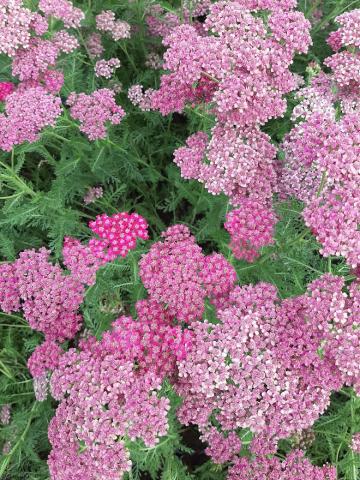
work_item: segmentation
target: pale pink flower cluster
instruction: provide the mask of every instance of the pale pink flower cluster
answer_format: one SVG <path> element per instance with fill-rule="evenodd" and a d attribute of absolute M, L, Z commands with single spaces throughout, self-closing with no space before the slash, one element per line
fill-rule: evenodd
<path fill-rule="evenodd" d="M 91 58 L 94 59 L 101 56 L 104 51 L 104 48 L 102 44 L 101 35 L 97 33 L 93 33 L 88 36 L 86 43 L 87 50 Z"/>
<path fill-rule="evenodd" d="M 37 37 L 31 39 L 29 46 L 25 49 L 19 49 L 14 58 L 12 64 L 12 73 L 14 76 L 18 76 L 21 81 L 28 80 L 39 80 L 49 67 L 53 67 L 56 63 L 57 58 L 59 54 L 59 50 L 56 44 L 49 40 L 44 40 Z"/>
<path fill-rule="evenodd" d="M 128 97 L 132 104 L 139 107 L 143 111 L 150 111 L 152 98 L 153 89 L 148 89 L 144 92 L 142 85 L 132 85 L 128 90 Z"/>
<path fill-rule="evenodd" d="M 49 387 L 49 379 L 48 374 L 44 373 L 42 376 L 33 378 L 33 382 L 34 394 L 37 401 L 43 401 L 47 399 Z"/>
<path fill-rule="evenodd" d="M 53 43 L 59 50 L 60 51 L 64 53 L 70 53 L 79 47 L 79 43 L 78 39 L 74 36 L 70 34 L 65 30 L 60 30 L 53 35 L 52 40 Z"/>
<path fill-rule="evenodd" d="M 275 160 L 276 150 L 270 142 L 270 137 L 256 128 L 246 128 L 242 130 L 232 126 L 218 123 L 212 130 L 212 137 L 207 146 L 207 137 L 205 133 L 199 132 L 188 138 L 186 147 L 181 147 L 175 151 L 174 158 L 175 163 L 180 167 L 182 176 L 189 179 L 195 178 L 204 184 L 209 192 L 213 194 L 225 193 L 233 205 L 240 205 L 244 198 L 249 196 L 262 202 L 268 204 L 276 187 L 276 181 Z"/>
<path fill-rule="evenodd" d="M 132 467 L 128 451 L 125 446 L 125 440 L 142 439 L 147 447 L 154 447 L 161 437 L 167 433 L 167 414 L 170 407 L 168 399 L 159 395 L 163 377 L 136 365 L 136 352 L 140 352 L 135 343 L 134 355 L 127 349 L 119 349 L 117 335 L 126 337 L 126 331 L 119 330 L 119 332 L 108 333 L 102 341 L 97 343 L 95 339 L 86 343 L 83 350 L 78 352 L 71 349 L 61 357 L 59 367 L 51 377 L 51 389 L 53 396 L 61 402 L 49 427 L 49 438 L 52 448 L 48 462 L 52 480 L 84 479 L 91 480 L 101 479 L 117 480 Z M 132 343 L 132 338 L 130 334 L 127 339 Z M 155 335 L 152 341 L 156 341 Z"/>
<path fill-rule="evenodd" d="M 96 28 L 100 31 L 108 32 L 112 37 L 116 41 L 127 38 L 130 38 L 130 26 L 127 22 L 120 20 L 115 20 L 115 13 L 109 10 L 107 10 L 102 12 L 96 16 Z"/>
<path fill-rule="evenodd" d="M 259 255 L 260 248 L 273 243 L 274 227 L 276 222 L 276 218 L 272 210 L 257 201 L 250 199 L 244 199 L 240 204 L 239 208 L 231 211 L 227 214 L 224 226 L 229 233 L 231 237 L 230 247 L 235 257 L 239 259 L 243 259 L 249 262 L 253 262 Z"/>
<path fill-rule="evenodd" d="M 358 283 L 353 284 L 348 294 L 343 292 L 344 279 L 327 274 L 310 284 L 307 294 L 280 302 L 273 285 L 262 283 L 255 286 L 234 287 L 227 302 L 217 312 L 221 323 L 215 324 L 196 322 L 189 327 L 193 334 L 190 350 L 185 360 L 178 362 L 179 378 L 175 388 L 184 401 L 178 412 L 179 420 L 186 425 L 196 423 L 204 434 L 212 427 L 212 419 L 227 433 L 242 428 L 249 428 L 255 435 L 252 451 L 259 455 L 275 453 L 277 439 L 288 437 L 312 425 L 329 405 L 331 392 L 340 388 L 343 384 L 352 385 L 358 390 L 360 383 L 360 332 L 353 327 L 359 322 L 360 289 Z"/>
<path fill-rule="evenodd" d="M 313 114 L 317 113 L 332 120 L 335 120 L 336 114 L 336 110 L 334 104 L 337 99 L 338 95 L 335 94 L 335 86 L 333 78 L 329 75 L 321 72 L 313 78 L 310 85 L 302 88 L 296 92 L 295 97 L 299 102 L 293 110 L 291 117 L 292 121 L 301 120 L 309 120 Z"/>
<path fill-rule="evenodd" d="M 65 27 L 70 28 L 76 28 L 80 27 L 81 23 L 85 16 L 82 10 L 74 6 L 71 1 L 67 0 L 39 0 L 39 9 L 47 16 L 51 16 L 61 20 L 64 22 Z"/>
<path fill-rule="evenodd" d="M 163 42 L 168 48 L 164 56 L 164 68 L 171 72 L 162 76 L 160 89 L 151 95 L 152 107 L 160 110 L 164 115 L 174 111 L 182 112 L 187 105 L 200 104 L 215 114 L 216 122 L 210 142 L 206 145 L 204 133 L 198 133 L 188 139 L 187 146 L 175 151 L 175 162 L 180 166 L 183 177 L 199 179 L 212 194 L 226 193 L 233 205 L 240 204 L 243 197 L 255 196 L 268 204 L 276 187 L 275 150 L 266 134 L 258 128 L 272 118 L 283 115 L 286 109 L 285 95 L 299 86 L 299 77 L 290 72 L 289 67 L 296 52 L 305 53 L 311 43 L 309 31 L 310 25 L 301 12 L 292 11 L 295 2 L 221 2 L 212 3 L 204 25 L 204 31 L 200 33 L 194 26 L 185 24 L 171 29 Z M 270 10 L 267 23 L 252 13 L 264 8 Z"/>
<path fill-rule="evenodd" d="M 60 115 L 61 100 L 57 97 L 64 82 L 64 76 L 62 72 L 53 69 L 61 53 L 69 53 L 79 46 L 78 39 L 64 30 L 56 31 L 51 38 L 41 38 L 48 29 L 48 19 L 37 12 L 33 12 L 23 7 L 21 0 L 3 0 L 0 7 L 0 51 L 10 56 L 12 60 L 12 74 L 20 79 L 20 83 L 11 96 L 10 83 L 6 82 L 0 84 L 0 99 L 6 101 L 5 114 L 0 114 L 0 148 L 4 150 L 10 150 L 16 145 L 26 141 L 33 142 L 37 140 L 42 129 L 47 126 L 54 126 L 56 118 Z M 66 0 L 40 0 L 39 7 L 46 15 L 52 15 L 63 20 L 66 28 L 79 26 L 81 20 L 84 16 L 83 12 Z"/>
<path fill-rule="evenodd" d="M 140 262 L 140 277 L 151 298 L 162 304 L 166 304 L 170 314 L 188 323 L 201 318 L 204 312 L 205 297 L 209 297 L 218 303 L 222 297 L 226 297 L 236 281 L 236 272 L 221 255 L 206 257 L 185 225 L 174 225 L 161 234 L 164 240 L 153 244 L 148 253 L 143 256 Z"/>
<path fill-rule="evenodd" d="M 20 310 L 20 301 L 18 289 L 18 282 L 15 267 L 13 263 L 8 263 L 0 263 L 0 307 L 3 312 L 8 313 L 14 312 Z"/>
<path fill-rule="evenodd" d="M 107 88 L 103 88 L 95 91 L 89 95 L 83 93 L 77 94 L 72 92 L 67 99 L 67 103 L 70 107 L 70 115 L 76 120 L 80 121 L 80 130 L 87 135 L 90 140 L 96 140 L 106 137 L 106 123 L 109 122 L 114 125 L 118 125 L 121 121 L 125 114 L 124 110 L 115 103 L 115 92 Z"/>
<path fill-rule="evenodd" d="M 100 185 L 99 187 L 92 187 L 88 190 L 83 199 L 84 203 L 87 205 L 95 202 L 97 199 L 102 198 L 103 194 L 103 189 Z"/>
<path fill-rule="evenodd" d="M 308 459 L 304 457 L 304 452 L 300 450 L 294 450 L 282 461 L 276 457 L 271 458 L 264 456 L 258 457 L 254 459 L 250 459 L 245 457 L 238 458 L 234 466 L 230 468 L 227 478 L 227 480 L 295 480 L 305 479 L 308 480 L 336 480 L 337 477 L 336 468 L 326 465 L 322 467 L 313 466 Z"/>
<path fill-rule="evenodd" d="M 360 9 L 336 17 L 340 28 L 329 36 L 329 43 L 335 51 L 345 46 L 345 49 L 326 59 L 325 64 L 333 70 L 327 74 L 321 72 L 313 78 L 310 86 L 300 89 L 296 97 L 301 101 L 294 110 L 292 118 L 301 120 L 286 137 L 282 147 L 285 157 L 279 184 L 281 193 L 287 196 L 294 196 L 304 201 L 306 205 L 303 215 L 307 224 L 322 245 L 321 253 L 326 256 L 333 255 L 345 257 L 349 265 L 355 268 L 360 264 L 359 235 L 358 227 L 359 223 L 360 147 L 358 132 L 360 128 L 360 77 L 358 44 L 360 19 Z"/>
<path fill-rule="evenodd" d="M 352 451 L 358 454 L 360 454 L 360 433 L 355 433 L 352 437 L 351 443 L 351 447 Z"/>
<path fill-rule="evenodd" d="M 333 33 L 330 37 L 329 43 L 334 50 L 338 51 L 341 47 L 345 47 L 345 50 L 336 53 L 324 61 L 325 65 L 332 69 L 334 76 L 340 87 L 360 85 L 360 53 L 359 49 L 360 45 L 360 9 L 356 9 L 338 16 L 335 20 L 340 26 L 336 33 Z"/>
<path fill-rule="evenodd" d="M 95 65 L 95 75 L 98 77 L 104 77 L 108 79 L 110 79 L 114 73 L 116 69 L 120 67 L 121 65 L 120 60 L 117 58 L 111 58 L 110 60 L 106 60 L 102 59 L 97 61 Z"/>
<path fill-rule="evenodd" d="M 181 22 L 177 14 L 171 12 L 167 12 L 160 4 L 154 4 L 149 8 L 147 10 L 147 14 L 145 18 L 148 29 L 150 35 L 155 36 L 165 37 L 171 32 L 174 27 L 179 26 Z"/>
<path fill-rule="evenodd" d="M 343 187 L 336 187 L 313 200 L 306 208 L 303 213 L 304 220 L 321 244 L 320 253 L 326 257 L 332 255 L 345 257 L 348 263 L 354 268 L 360 265 L 360 232 L 359 228 L 360 220 L 360 206 L 359 183 L 348 183 Z"/>
<path fill-rule="evenodd" d="M 5 106 L 5 113 L 0 114 L 0 148 L 10 152 L 14 145 L 20 144 L 26 141 L 33 142 L 37 140 L 42 129 L 48 126 L 54 126 L 61 113 L 61 99 L 50 94 L 42 87 L 38 86 L 33 88 L 21 89 L 7 96 Z"/>
<path fill-rule="evenodd" d="M 0 82 L 0 100 L 1 102 L 5 100 L 7 96 L 13 92 L 15 88 L 15 87 L 14 83 L 10 82 Z"/>
<path fill-rule="evenodd" d="M 18 259 L 14 263 L 19 295 L 22 302 L 21 307 L 25 318 L 33 329 L 42 332 L 47 340 L 62 341 L 68 338 L 72 338 L 81 326 L 82 318 L 78 313 L 78 309 L 83 300 L 84 289 L 80 282 L 71 276 L 65 275 L 60 266 L 51 264 L 49 260 L 50 252 L 43 247 L 39 251 L 29 250 L 21 252 Z"/>
<path fill-rule="evenodd" d="M 35 28 L 39 31 L 39 34 L 45 33 L 44 32 L 42 27 L 38 30 L 41 25 L 38 16 L 23 6 L 23 0 L 2 0 L 0 6 L 0 52 L 13 57 L 19 48 L 27 48 L 30 44 L 31 30 Z"/>
<path fill-rule="evenodd" d="M 0 410 L 0 424 L 4 425 L 8 425 L 10 422 L 11 412 L 11 408 L 10 404 L 5 404 L 4 406 L 3 404 Z"/>
<path fill-rule="evenodd" d="M 360 218 L 358 212 L 360 201 L 359 191 L 360 179 L 360 146 L 358 133 L 360 126 L 360 112 L 344 115 L 338 122 L 331 116 L 315 113 L 311 114 L 307 120 L 295 126 L 291 132 L 286 137 L 282 147 L 285 154 L 285 161 L 281 174 L 281 190 L 283 194 L 295 196 L 307 203 L 303 214 L 305 221 L 322 245 L 321 253 L 326 256 L 333 255 L 344 256 L 350 265 L 355 267 L 360 263 L 359 236 L 358 226 Z"/>

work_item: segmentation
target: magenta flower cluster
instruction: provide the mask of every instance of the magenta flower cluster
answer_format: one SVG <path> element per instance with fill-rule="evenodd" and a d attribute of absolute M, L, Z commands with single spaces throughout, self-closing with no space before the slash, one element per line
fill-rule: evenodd
<path fill-rule="evenodd" d="M 134 249 L 138 238 L 145 240 L 148 238 L 148 226 L 146 220 L 136 213 L 130 214 L 126 212 L 122 212 L 109 217 L 105 214 L 97 216 L 95 221 L 89 223 L 90 229 L 99 237 L 92 237 L 86 245 L 74 238 L 66 237 L 64 241 L 63 252 L 64 264 L 70 271 L 75 278 L 85 285 L 93 285 L 96 280 L 96 273 L 99 268 L 106 263 L 114 260 L 119 256 L 125 257 L 131 249 Z"/>
<path fill-rule="evenodd" d="M 89 223 L 89 226 L 94 233 L 98 235 L 99 239 L 92 238 L 89 242 L 89 247 L 96 256 L 107 261 L 112 261 L 119 256 L 125 257 L 131 249 L 135 248 L 137 238 L 148 240 L 148 225 L 145 219 L 136 213 L 130 214 L 126 212 L 120 212 L 110 217 L 105 214 L 97 216 L 95 220 Z"/>
<path fill-rule="evenodd" d="M 239 259 L 243 259 L 249 262 L 254 261 L 259 255 L 259 248 L 273 243 L 274 226 L 276 221 L 273 211 L 255 200 L 245 199 L 241 203 L 239 208 L 233 210 L 227 214 L 226 221 L 224 225 L 225 229 L 230 233 L 231 239 L 230 246 L 235 257 Z"/>
<path fill-rule="evenodd" d="M 185 225 L 176 225 L 166 230 L 162 235 L 164 241 L 154 243 L 147 254 L 140 260 L 140 277 L 151 298 L 168 307 L 169 314 L 188 323 L 201 318 L 204 312 L 204 302 L 206 297 L 218 302 L 230 292 L 236 280 L 236 273 L 233 267 L 219 253 L 214 256 L 205 256 L 188 229 Z"/>
<path fill-rule="evenodd" d="M 11 82 L 0 82 L 0 100 L 1 102 L 5 100 L 7 96 L 13 92 L 15 88 L 15 85 Z"/>

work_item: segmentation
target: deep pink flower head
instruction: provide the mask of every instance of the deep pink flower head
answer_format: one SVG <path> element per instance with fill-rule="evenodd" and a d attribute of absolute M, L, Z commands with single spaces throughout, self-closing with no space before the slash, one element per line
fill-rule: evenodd
<path fill-rule="evenodd" d="M 81 326 L 82 317 L 76 312 L 83 300 L 84 290 L 82 284 L 71 276 L 64 274 L 59 265 L 54 265 L 49 262 L 49 251 L 43 248 L 38 251 L 29 250 L 21 252 L 14 264 L 24 316 L 32 328 L 42 332 L 47 340 L 62 341 L 68 338 L 72 338 Z"/>
<path fill-rule="evenodd" d="M 109 217 L 105 214 L 97 216 L 95 221 L 90 222 L 89 226 L 92 231 L 99 236 L 99 239 L 94 238 L 89 241 L 89 247 L 95 256 L 106 261 L 112 261 L 119 256 L 125 257 L 129 251 L 135 248 L 137 238 L 148 240 L 148 225 L 145 219 L 136 213 L 130 214 L 126 212 L 121 212 Z"/>
<path fill-rule="evenodd" d="M 29 358 L 27 364 L 30 374 L 34 377 L 41 377 L 49 371 L 53 371 L 58 366 L 60 358 L 64 351 L 53 341 L 47 340 L 37 347 Z"/>
<path fill-rule="evenodd" d="M 334 51 L 339 51 L 342 46 L 342 42 L 341 33 L 338 29 L 337 31 L 331 32 L 328 37 L 327 40 L 327 42 L 329 45 Z"/>
<path fill-rule="evenodd" d="M 155 301 L 150 299 L 138 301 L 136 305 L 137 317 L 136 321 L 129 317 L 123 316 L 112 323 L 112 331 L 104 334 L 102 344 L 109 350 L 119 351 L 128 360 L 134 361 L 144 371 L 153 371 L 157 377 L 172 377 L 175 373 L 176 361 L 185 359 L 191 344 L 191 332 L 187 330 L 182 331 L 181 326 L 174 326 L 171 314 Z"/>
<path fill-rule="evenodd" d="M 275 457 L 270 458 L 265 456 L 256 457 L 252 459 L 244 457 L 238 458 L 233 467 L 230 468 L 228 475 L 227 480 L 297 480 L 303 479 L 310 480 L 336 480 L 337 476 L 335 467 L 325 466 L 321 467 L 313 466 L 308 459 L 305 458 L 303 450 L 294 450 L 281 462 L 279 458 Z"/>
<path fill-rule="evenodd" d="M 15 88 L 15 84 L 11 82 L 0 82 L 0 101 L 4 101 L 8 95 L 12 93 L 13 92 Z"/>
<path fill-rule="evenodd" d="M 243 259 L 249 262 L 254 261 L 259 255 L 259 248 L 274 243 L 274 228 L 276 221 L 275 213 L 269 208 L 256 201 L 249 199 L 245 199 L 240 203 L 240 208 L 233 210 L 227 214 L 224 226 L 226 230 L 230 233 L 231 239 L 230 247 L 235 257 L 239 259 Z"/>
<path fill-rule="evenodd" d="M 26 141 L 33 142 L 37 140 L 42 129 L 47 126 L 54 126 L 57 118 L 61 113 L 61 99 L 50 94 L 43 87 L 29 87 L 29 88 L 17 90 L 6 98 L 5 109 L 5 114 L 0 114 L 0 148 L 10 152 L 14 145 L 20 144 Z"/>
<path fill-rule="evenodd" d="M 73 93 L 67 98 L 67 103 L 70 107 L 70 113 L 73 118 L 80 121 L 80 130 L 88 136 L 90 140 L 105 138 L 106 134 L 106 122 L 116 125 L 120 123 L 125 114 L 124 110 L 120 106 L 116 105 L 114 91 L 105 88 L 94 91 L 90 96 L 83 93 L 78 94 Z"/>

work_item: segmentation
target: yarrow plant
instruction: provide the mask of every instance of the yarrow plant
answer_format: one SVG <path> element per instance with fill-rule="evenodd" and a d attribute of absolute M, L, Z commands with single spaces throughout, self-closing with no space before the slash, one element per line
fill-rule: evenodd
<path fill-rule="evenodd" d="M 360 193 L 359 95 L 360 10 L 349 0 L 310 2 L 291 0 L 185 0 L 181 2 L 122 2 L 113 5 L 71 0 L 0 0 L 0 477 L 15 480 L 176 480 L 356 480 L 360 473 Z"/>

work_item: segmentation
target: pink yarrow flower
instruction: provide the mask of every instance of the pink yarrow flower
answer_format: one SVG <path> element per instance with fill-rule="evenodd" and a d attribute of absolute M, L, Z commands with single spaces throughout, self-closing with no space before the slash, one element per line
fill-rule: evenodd
<path fill-rule="evenodd" d="M 5 113 L 0 115 L 0 148 L 4 150 L 9 151 L 16 145 L 20 144 L 26 141 L 33 142 L 37 140 L 42 129 L 48 126 L 54 126 L 61 113 L 61 99 L 50 94 L 43 88 L 39 86 L 17 91 L 7 96 L 5 106 Z"/>
<path fill-rule="evenodd" d="M 125 257 L 131 249 L 135 249 L 137 237 L 144 240 L 148 239 L 148 225 L 145 219 L 136 213 L 130 214 L 126 212 L 121 212 L 109 217 L 108 215 L 104 214 L 97 216 L 95 221 L 90 222 L 89 226 L 94 233 L 100 238 L 94 238 L 89 241 L 89 247 L 95 256 L 106 261 L 111 261 L 120 256 Z"/>
<path fill-rule="evenodd" d="M 81 21 L 86 17 L 80 8 L 75 7 L 69 0 L 39 0 L 39 9 L 43 12 L 48 16 L 52 16 L 61 20 L 64 22 L 65 27 L 70 28 L 76 28 L 80 27 Z"/>
<path fill-rule="evenodd" d="M 106 122 L 116 125 L 120 123 L 125 114 L 124 110 L 120 106 L 116 105 L 115 98 L 115 92 L 107 88 L 103 88 L 95 91 L 89 95 L 82 93 L 78 94 L 74 93 L 70 94 L 66 102 L 70 107 L 70 113 L 73 118 L 80 121 L 80 130 L 88 136 L 90 140 L 95 140 L 105 138 L 106 134 Z"/>
<path fill-rule="evenodd" d="M 96 27 L 99 31 L 103 31 L 109 33 L 115 41 L 122 40 L 120 39 L 130 38 L 130 26 L 127 22 L 115 19 L 115 13 L 109 10 L 102 12 L 96 16 Z"/>
<path fill-rule="evenodd" d="M 239 259 L 243 259 L 249 262 L 253 262 L 259 255 L 259 249 L 264 246 L 274 243 L 274 227 L 276 222 L 276 218 L 273 211 L 256 201 L 249 199 L 244 199 L 241 203 L 239 208 L 231 211 L 227 214 L 224 226 L 231 236 L 230 248 L 231 248 L 235 257 Z"/>
<path fill-rule="evenodd" d="M 15 84 L 11 82 L 0 82 L 0 101 L 4 101 L 8 95 L 12 93 L 13 92 L 15 88 Z"/>
<path fill-rule="evenodd" d="M 115 70 L 121 66 L 120 60 L 117 58 L 112 58 L 109 60 L 105 60 L 103 59 L 96 62 L 95 67 L 95 75 L 98 77 L 103 77 L 109 79 L 114 74 Z"/>

